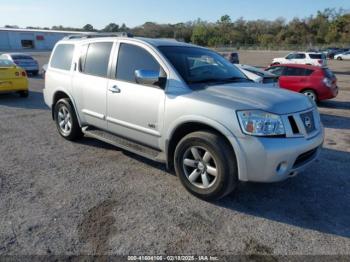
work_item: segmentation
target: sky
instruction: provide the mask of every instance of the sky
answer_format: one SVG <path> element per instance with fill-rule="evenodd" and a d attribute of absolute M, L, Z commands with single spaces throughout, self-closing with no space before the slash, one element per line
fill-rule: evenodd
<path fill-rule="evenodd" d="M 102 29 L 106 25 L 112 22 L 119 24 L 126 23 L 127 26 L 132 27 L 140 25 L 148 21 L 160 23 L 173 23 L 190 21 L 198 18 L 213 22 L 217 21 L 222 15 L 227 14 L 231 16 L 232 20 L 242 17 L 247 20 L 264 19 L 273 20 L 279 17 L 283 17 L 287 20 L 297 17 L 302 18 L 315 14 L 320 10 L 327 8 L 343 8 L 350 11 L 350 0 L 96 0 L 0 0 L 0 27 L 7 25 L 17 25 L 21 27 L 31 26 L 50 27 L 54 25 L 59 25 L 76 27 L 80 28 L 89 23 L 98 29 Z"/>

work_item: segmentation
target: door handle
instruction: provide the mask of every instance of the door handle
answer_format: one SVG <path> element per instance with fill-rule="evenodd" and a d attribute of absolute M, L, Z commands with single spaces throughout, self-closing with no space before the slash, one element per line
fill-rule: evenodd
<path fill-rule="evenodd" d="M 121 93 L 121 90 L 115 85 L 113 86 L 108 88 L 109 91 L 113 93 Z"/>

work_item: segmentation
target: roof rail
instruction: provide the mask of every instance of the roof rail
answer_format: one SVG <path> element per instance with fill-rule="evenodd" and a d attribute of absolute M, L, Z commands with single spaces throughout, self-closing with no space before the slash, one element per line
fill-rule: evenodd
<path fill-rule="evenodd" d="M 78 39 L 87 39 L 91 38 L 110 37 L 132 37 L 134 36 L 130 33 L 126 32 L 118 32 L 114 33 L 85 33 L 79 34 L 79 33 L 71 35 L 69 35 L 63 38 L 63 40 Z"/>

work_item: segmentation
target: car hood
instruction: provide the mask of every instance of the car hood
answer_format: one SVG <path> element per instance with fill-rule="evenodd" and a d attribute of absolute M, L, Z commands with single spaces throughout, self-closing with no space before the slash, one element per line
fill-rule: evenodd
<path fill-rule="evenodd" d="M 277 114 L 288 114 L 306 110 L 314 106 L 312 102 L 304 95 L 279 88 L 267 88 L 260 84 L 248 83 L 238 83 L 236 84 L 231 84 L 210 86 L 206 88 L 198 90 L 194 92 L 197 99 L 205 100 L 210 103 L 215 103 L 233 108 L 235 110 L 258 109 Z"/>

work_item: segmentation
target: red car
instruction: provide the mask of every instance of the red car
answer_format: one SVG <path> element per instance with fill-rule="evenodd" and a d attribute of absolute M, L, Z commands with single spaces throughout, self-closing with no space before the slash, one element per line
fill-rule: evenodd
<path fill-rule="evenodd" d="M 328 99 L 335 98 L 338 94 L 337 80 L 335 76 L 330 69 L 315 66 L 296 64 L 279 64 L 281 65 L 271 66 L 265 70 L 275 75 L 279 76 L 279 83 L 280 87 L 293 91 L 297 92 L 302 93 L 308 96 L 316 102 Z"/>

